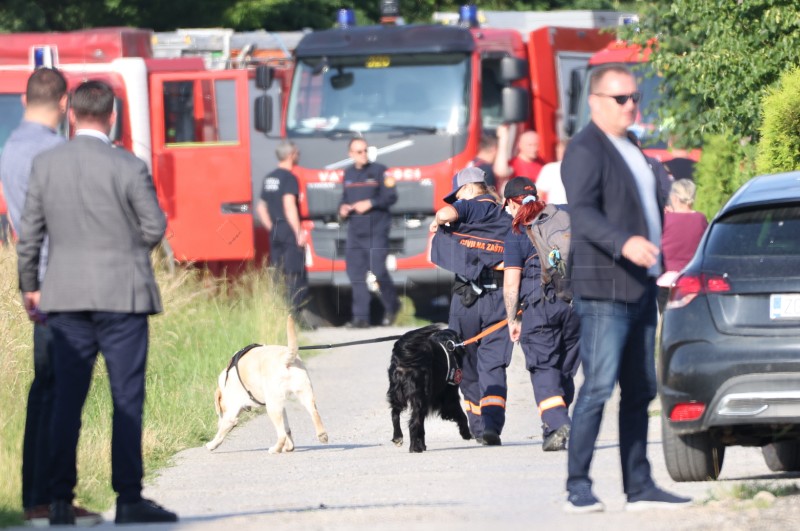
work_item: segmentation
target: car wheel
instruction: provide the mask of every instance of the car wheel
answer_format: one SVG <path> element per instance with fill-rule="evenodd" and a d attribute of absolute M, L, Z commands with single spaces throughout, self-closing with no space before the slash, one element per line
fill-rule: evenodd
<path fill-rule="evenodd" d="M 719 477 L 724 459 L 725 447 L 714 440 L 708 432 L 680 435 L 673 430 L 668 421 L 662 413 L 662 428 L 663 450 L 668 472 L 674 481 L 681 482 L 714 480 Z"/>
<path fill-rule="evenodd" d="M 778 472 L 789 471 L 800 471 L 800 441 L 783 441 L 767 444 L 762 447 L 762 451 L 766 463 L 770 470 Z"/>

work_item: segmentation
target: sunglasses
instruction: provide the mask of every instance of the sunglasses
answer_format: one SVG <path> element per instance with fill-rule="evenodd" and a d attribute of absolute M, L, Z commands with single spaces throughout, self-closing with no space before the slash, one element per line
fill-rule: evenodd
<path fill-rule="evenodd" d="M 352 153 L 355 154 L 362 154 L 366 152 L 366 150 L 362 150 L 364 149 L 360 150 L 353 150 Z"/>
<path fill-rule="evenodd" d="M 636 104 L 640 101 L 641 97 L 641 92 L 634 92 L 630 94 L 620 95 L 612 95 L 595 93 L 596 96 L 608 97 L 614 99 L 618 105 L 625 105 L 629 99 L 633 101 L 634 104 Z"/>

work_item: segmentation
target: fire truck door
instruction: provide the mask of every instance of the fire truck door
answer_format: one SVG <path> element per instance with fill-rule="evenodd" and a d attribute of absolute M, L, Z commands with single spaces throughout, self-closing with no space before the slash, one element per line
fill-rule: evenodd
<path fill-rule="evenodd" d="M 254 256 L 253 225 L 251 209 L 251 179 L 247 72 L 243 70 L 153 73 L 150 84 L 153 157 L 153 175 L 159 198 L 168 218 L 167 238 L 176 259 L 183 261 L 247 260 Z"/>

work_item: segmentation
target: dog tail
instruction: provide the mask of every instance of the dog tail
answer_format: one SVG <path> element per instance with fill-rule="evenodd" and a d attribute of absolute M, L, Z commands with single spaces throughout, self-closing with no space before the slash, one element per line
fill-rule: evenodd
<path fill-rule="evenodd" d="M 223 415 L 221 400 L 222 402 L 222 390 L 218 387 L 215 391 L 214 400 L 214 404 L 216 412 L 219 418 Z"/>
<path fill-rule="evenodd" d="M 294 362 L 297 357 L 298 353 L 298 346 L 295 329 L 295 323 L 293 318 L 290 314 L 287 318 L 287 342 L 290 352 L 291 353 L 287 356 L 286 363 L 287 366 Z"/>

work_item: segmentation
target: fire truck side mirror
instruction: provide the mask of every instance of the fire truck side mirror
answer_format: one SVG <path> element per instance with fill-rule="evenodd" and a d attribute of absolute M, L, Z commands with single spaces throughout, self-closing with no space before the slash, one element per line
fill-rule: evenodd
<path fill-rule="evenodd" d="M 508 56 L 502 58 L 500 64 L 500 77 L 502 82 L 509 83 L 525 78 L 528 74 L 528 64 L 526 60 Z"/>
<path fill-rule="evenodd" d="M 271 87 L 274 77 L 274 72 L 273 68 L 265 65 L 259 65 L 256 69 L 256 84 L 258 88 L 263 90 L 267 90 Z"/>
<path fill-rule="evenodd" d="M 270 134 L 272 127 L 272 97 L 267 95 L 257 96 L 254 102 L 254 124 L 256 130 L 265 134 Z"/>
<path fill-rule="evenodd" d="M 529 116 L 529 103 L 530 97 L 527 90 L 517 87 L 506 87 L 502 89 L 502 117 L 504 123 L 514 123 L 527 121 Z"/>

